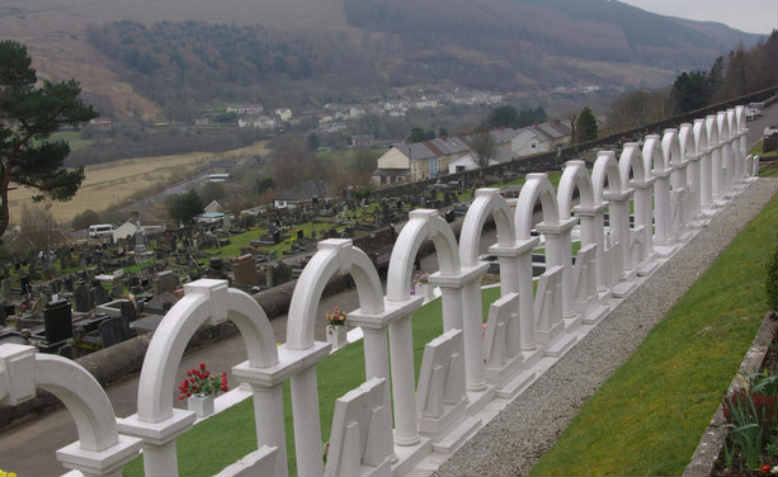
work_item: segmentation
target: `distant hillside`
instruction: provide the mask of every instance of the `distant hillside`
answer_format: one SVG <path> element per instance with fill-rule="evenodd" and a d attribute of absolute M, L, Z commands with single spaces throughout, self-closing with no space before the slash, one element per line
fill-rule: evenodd
<path fill-rule="evenodd" d="M 173 105 L 185 110 L 211 101 L 273 99 L 292 105 L 335 98 L 354 99 L 366 94 L 381 94 L 391 87 L 444 83 L 493 90 L 548 91 L 555 87 L 591 84 L 622 87 L 658 86 L 670 83 L 678 71 L 708 67 L 715 58 L 741 43 L 748 47 L 761 37 L 709 22 L 696 22 L 653 14 L 614 0 L 225 0 L 157 0 L 151 3 L 116 0 L 6 0 L 0 11 L 0 29 L 5 36 L 27 42 L 41 74 L 57 78 L 74 76 L 82 82 L 87 93 L 101 103 L 111 103 L 118 114 L 139 110 L 143 113 L 156 114 L 152 105 L 161 105 L 170 115 Z M 175 116 L 190 114 L 180 110 Z"/>

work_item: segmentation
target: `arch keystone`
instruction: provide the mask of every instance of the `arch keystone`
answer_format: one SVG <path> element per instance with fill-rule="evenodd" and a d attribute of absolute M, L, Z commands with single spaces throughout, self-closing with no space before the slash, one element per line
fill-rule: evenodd
<path fill-rule="evenodd" d="M 226 322 L 228 318 L 229 297 L 228 288 L 228 284 L 226 280 L 209 279 L 200 279 L 184 285 L 184 291 L 186 296 L 195 295 L 203 296 L 207 305 L 210 317 L 208 321 L 209 325 L 217 325 Z"/>
<path fill-rule="evenodd" d="M 352 252 L 353 241 L 350 239 L 328 239 L 319 242 L 316 249 L 322 251 L 333 250 L 336 254 L 338 265 L 338 273 L 343 274 L 348 273 L 350 270 L 353 262 L 351 250 Z"/>

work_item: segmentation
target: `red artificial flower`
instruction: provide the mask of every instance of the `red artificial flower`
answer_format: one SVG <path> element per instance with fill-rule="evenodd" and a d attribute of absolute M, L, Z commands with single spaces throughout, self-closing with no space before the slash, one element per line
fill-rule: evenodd
<path fill-rule="evenodd" d="M 205 373 L 203 375 L 204 378 L 206 378 L 210 376 L 210 371 L 205 371 Z"/>
<path fill-rule="evenodd" d="M 194 384 L 195 380 L 194 378 L 190 378 L 190 380 L 189 380 L 192 384 L 193 382 Z"/>
<path fill-rule="evenodd" d="M 205 364 L 201 362 L 199 366 L 201 370 L 205 370 L 206 366 Z"/>
<path fill-rule="evenodd" d="M 187 393 L 186 395 L 187 397 L 191 397 L 191 393 Z"/>
<path fill-rule="evenodd" d="M 188 371 L 187 371 L 186 375 L 188 376 L 192 376 L 192 371 L 190 370 Z"/>
<path fill-rule="evenodd" d="M 763 474 L 767 474 L 769 473 L 771 469 L 770 465 L 766 464 L 765 463 L 762 467 L 761 465 L 760 472 Z"/>
<path fill-rule="evenodd" d="M 182 395 L 178 397 L 178 400 L 182 400 L 186 397 Z"/>

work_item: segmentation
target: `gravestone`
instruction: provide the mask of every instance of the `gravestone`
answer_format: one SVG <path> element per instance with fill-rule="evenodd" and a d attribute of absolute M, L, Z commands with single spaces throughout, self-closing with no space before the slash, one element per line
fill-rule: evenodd
<path fill-rule="evenodd" d="M 166 270 L 156 274 L 154 282 L 154 294 L 156 295 L 168 292 L 172 292 L 176 290 L 179 284 L 178 277 L 172 270 Z"/>
<path fill-rule="evenodd" d="M 124 300 L 120 302 L 120 307 L 121 315 L 126 322 L 129 323 L 135 321 L 137 318 L 137 311 L 134 304 L 128 300 Z"/>
<path fill-rule="evenodd" d="M 84 283 L 80 283 L 76 288 L 74 292 L 75 306 L 76 311 L 81 312 L 88 312 L 93 308 L 93 304 L 91 300 L 91 295 L 88 289 Z"/>
<path fill-rule="evenodd" d="M 6 326 L 7 318 L 7 313 L 6 304 L 1 302 L 0 302 L 0 327 L 2 327 Z"/>
<path fill-rule="evenodd" d="M 48 343 L 57 343 L 73 336 L 72 325 L 72 317 L 70 303 L 63 300 L 61 301 L 49 303 L 46 307 L 44 313 L 45 336 Z"/>
<path fill-rule="evenodd" d="M 106 289 L 102 285 L 98 283 L 93 287 L 92 292 L 93 299 L 92 303 L 94 307 L 95 306 L 103 304 L 112 300 Z"/>
<path fill-rule="evenodd" d="M 12 292 L 11 287 L 11 282 L 10 278 L 3 278 L 0 282 L 0 294 L 2 294 L 2 298 L 6 300 L 10 300 Z"/>
<path fill-rule="evenodd" d="M 20 279 L 20 286 L 22 295 L 27 295 L 31 293 L 32 293 L 31 283 L 31 279 L 30 276 L 25 276 Z"/>
<path fill-rule="evenodd" d="M 121 318 L 108 318 L 100 323 L 99 327 L 99 331 L 102 341 L 103 348 L 106 348 L 122 342 L 127 339 L 123 323 Z"/>
<path fill-rule="evenodd" d="M 259 282 L 253 257 L 252 255 L 248 254 L 238 257 L 237 259 L 233 264 L 233 271 L 235 278 L 235 282 L 238 284 L 254 286 L 259 285 Z"/>

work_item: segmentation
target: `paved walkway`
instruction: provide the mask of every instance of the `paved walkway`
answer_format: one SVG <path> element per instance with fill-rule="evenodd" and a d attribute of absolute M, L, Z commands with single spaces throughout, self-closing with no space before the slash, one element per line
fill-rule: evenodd
<path fill-rule="evenodd" d="M 771 198 L 775 201 L 778 184 L 775 179 L 761 179 L 718 214 L 694 239 L 660 267 L 642 286 L 618 305 L 611 314 L 515 400 L 507 404 L 502 411 L 440 467 L 436 475 L 443 476 L 465 475 L 504 476 L 526 475 L 541 456 L 551 448 L 560 434 L 577 414 L 582 405 L 619 366 L 626 361 L 655 325 L 660 322 L 678 299 L 682 297 L 695 281 L 714 261 L 751 219 L 759 213 Z"/>

